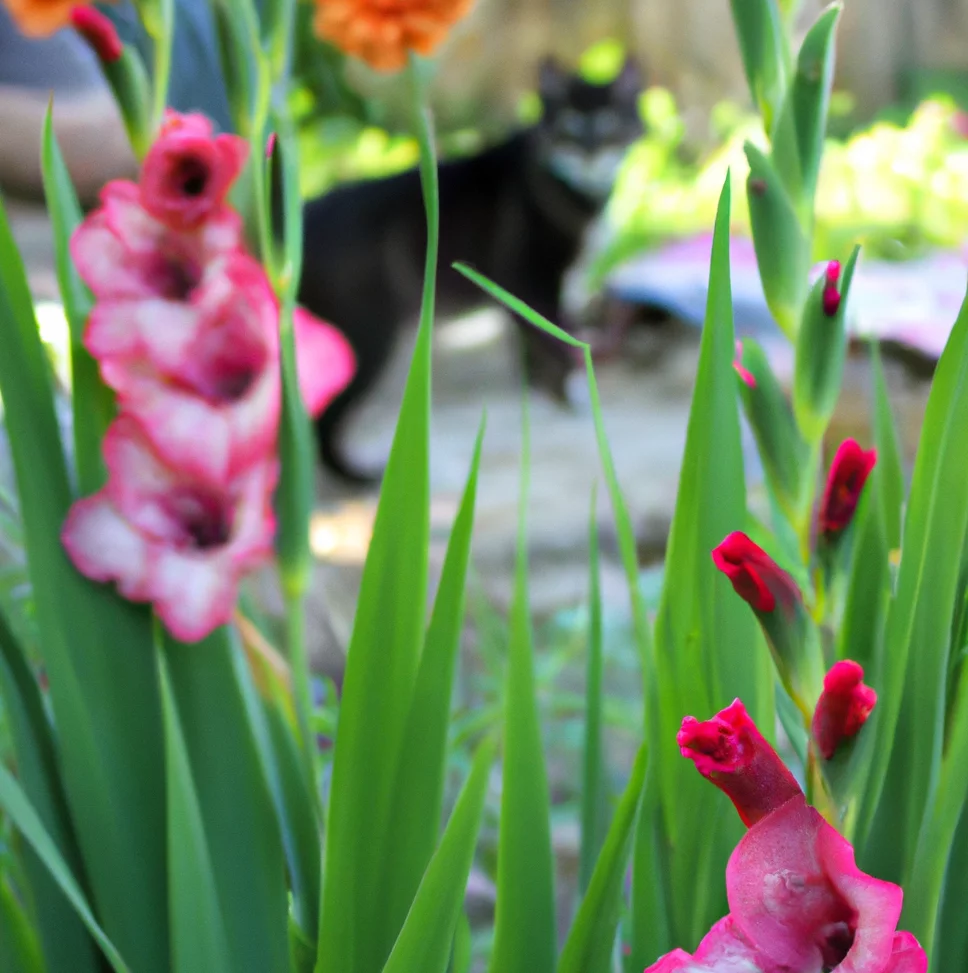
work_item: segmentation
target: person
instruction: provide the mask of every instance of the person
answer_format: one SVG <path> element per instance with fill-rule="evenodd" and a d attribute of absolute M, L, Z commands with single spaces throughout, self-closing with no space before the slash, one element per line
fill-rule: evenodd
<path fill-rule="evenodd" d="M 41 39 L 23 36 L 4 6 L 0 3 L 0 152 L 0 190 L 30 199 L 43 199 L 40 151 L 43 121 L 52 94 L 54 107 L 54 130 L 82 204 L 93 204 L 102 185 L 110 179 L 134 176 L 137 168 L 116 104 L 96 58 L 83 39 L 70 28 Z M 220 68 L 216 34 L 209 5 L 201 0 L 175 0 L 175 29 L 168 103 L 179 111 L 202 111 L 223 131 L 232 131 L 231 117 Z M 122 40 L 138 49 L 150 71 L 151 44 L 130 1 L 101 8 L 114 21 Z"/>

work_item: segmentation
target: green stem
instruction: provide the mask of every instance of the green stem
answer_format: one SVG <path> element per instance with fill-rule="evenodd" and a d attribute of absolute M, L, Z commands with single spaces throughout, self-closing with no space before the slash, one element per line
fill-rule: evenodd
<path fill-rule="evenodd" d="M 284 590 L 287 644 L 298 729 L 301 740 L 306 773 L 317 807 L 317 813 L 321 813 L 321 805 L 318 798 L 315 739 L 312 729 L 312 694 L 309 663 L 305 639 L 305 620 L 304 585 L 297 591 Z"/>
<path fill-rule="evenodd" d="M 171 69 L 174 26 L 174 0 L 159 0 L 158 6 L 153 9 L 159 13 L 158 18 L 146 17 L 145 26 L 152 39 L 154 60 L 152 122 L 152 137 L 161 125 L 167 105 L 169 84 Z"/>

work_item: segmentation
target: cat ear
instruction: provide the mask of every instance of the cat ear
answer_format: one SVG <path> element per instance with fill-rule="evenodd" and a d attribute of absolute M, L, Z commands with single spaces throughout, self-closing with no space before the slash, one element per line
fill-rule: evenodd
<path fill-rule="evenodd" d="M 543 102 L 548 103 L 562 102 L 566 99 L 568 84 L 568 75 L 561 68 L 553 57 L 546 57 L 541 63 L 539 70 L 539 94 Z"/>
<path fill-rule="evenodd" d="M 632 102 L 636 101 L 644 86 L 644 78 L 638 62 L 633 56 L 629 55 L 626 59 L 622 69 L 613 83 L 613 92 L 617 100 Z"/>

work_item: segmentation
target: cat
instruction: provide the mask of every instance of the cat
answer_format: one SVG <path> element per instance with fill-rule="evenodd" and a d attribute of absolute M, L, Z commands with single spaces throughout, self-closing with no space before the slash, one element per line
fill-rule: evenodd
<path fill-rule="evenodd" d="M 440 234 L 437 293 L 438 315 L 453 316 L 485 306 L 491 299 L 451 267 L 456 260 L 467 263 L 560 325 L 560 294 L 563 278 L 579 251 L 586 229 L 602 210 L 627 147 L 643 133 L 637 105 L 643 81 L 636 63 L 630 58 L 612 83 L 598 86 L 568 73 L 548 58 L 539 71 L 540 122 L 473 156 L 444 162 L 439 166 Z M 419 174 L 416 169 L 386 178 L 343 185 L 306 204 L 304 211 L 304 261 L 298 300 L 312 312 L 339 328 L 348 338 L 357 357 L 356 377 L 315 423 L 322 464 L 347 483 L 368 484 L 378 481 L 383 471 L 360 470 L 343 454 L 341 435 L 346 418 L 383 373 L 401 327 L 418 317 L 426 247 L 426 226 Z M 531 385 L 567 402 L 567 381 L 577 365 L 574 350 L 521 321 L 525 368 Z"/>

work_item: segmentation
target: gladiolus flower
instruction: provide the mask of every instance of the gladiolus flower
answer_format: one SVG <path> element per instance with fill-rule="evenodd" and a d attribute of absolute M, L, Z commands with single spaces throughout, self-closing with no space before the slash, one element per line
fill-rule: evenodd
<path fill-rule="evenodd" d="M 876 450 L 863 450 L 854 439 L 846 439 L 839 447 L 832 462 L 821 504 L 818 525 L 820 534 L 829 538 L 843 531 L 852 520 L 864 486 L 876 463 Z"/>
<path fill-rule="evenodd" d="M 184 115 L 169 110 L 159 134 L 144 160 L 140 182 L 142 204 L 151 215 L 173 229 L 184 230 L 196 228 L 223 205 L 227 193 L 244 166 L 248 150 L 246 141 L 238 136 L 225 134 L 214 136 L 211 122 L 201 114 Z"/>
<path fill-rule="evenodd" d="M 101 61 L 111 63 L 120 59 L 123 53 L 123 46 L 114 23 L 96 8 L 85 6 L 74 6 L 70 12 L 70 20 L 73 27 L 87 42 Z"/>
<path fill-rule="evenodd" d="M 863 873 L 856 866 L 852 846 L 808 804 L 777 754 L 752 723 L 739 700 L 704 724 L 687 717 L 679 736 L 684 755 L 696 760 L 697 768 L 730 796 L 750 828 L 727 862 L 726 883 L 730 914 L 713 926 L 692 956 L 680 948 L 664 956 L 647 969 L 646 973 L 818 973 L 824 969 L 844 973 L 925 973 L 928 959 L 912 934 L 895 930 L 904 898 L 901 887 Z"/>
<path fill-rule="evenodd" d="M 85 4 L 78 4 L 78 0 L 3 0 L 17 26 L 25 35 L 35 37 L 47 36 L 71 24 L 73 9 L 78 6 L 89 6 Z"/>
<path fill-rule="evenodd" d="M 99 362 L 104 382 L 117 392 L 120 407 L 138 421 L 163 460 L 211 483 L 219 483 L 255 462 L 274 446 L 280 406 L 277 305 L 260 264 L 238 251 L 210 263 L 188 302 L 177 303 L 162 299 L 131 301 L 103 301 L 94 306 L 85 335 L 85 346 Z"/>
<path fill-rule="evenodd" d="M 445 38 L 450 27 L 470 10 L 473 0 L 317 0 L 317 9 L 314 22 L 316 35 L 334 44 L 348 54 L 358 57 L 379 71 L 396 71 L 405 66 L 409 51 L 430 55 Z"/>
<path fill-rule="evenodd" d="M 820 752 L 825 759 L 831 759 L 842 742 L 856 735 L 868 718 L 877 701 L 876 691 L 863 683 L 864 669 L 857 663 L 850 660 L 843 660 L 836 663 L 825 676 L 824 688 L 816 707 L 812 722 L 812 732 Z"/>
<path fill-rule="evenodd" d="M 170 631 L 182 641 L 195 642 L 232 618 L 240 577 L 272 556 L 274 528 L 271 495 L 277 476 L 277 464 L 271 457 L 245 471 L 228 485 L 217 489 L 163 463 L 133 420 L 122 415 L 110 426 L 103 445 L 109 477 L 105 489 L 74 504 L 62 530 L 62 541 L 77 570 L 94 581 L 116 581 L 121 594 L 132 601 L 149 602 Z"/>
<path fill-rule="evenodd" d="M 792 578 L 777 565 L 769 555 L 742 532 L 734 532 L 726 537 L 722 543 L 711 552 L 715 566 L 728 577 L 736 592 L 757 612 L 768 613 L 775 611 L 778 597 L 783 604 L 791 605 L 801 600 L 800 592 Z"/>
<path fill-rule="evenodd" d="M 149 214 L 142 205 L 139 188 L 134 183 L 119 180 L 108 183 L 101 192 L 101 207 L 89 215 L 71 237 L 71 253 L 79 274 L 97 299 L 161 299 L 176 303 L 187 302 L 200 282 L 206 265 L 215 258 L 240 249 L 242 242 L 242 223 L 237 213 L 227 207 L 222 207 L 211 213 L 208 219 L 194 230 L 183 232 L 173 230 Z"/>

